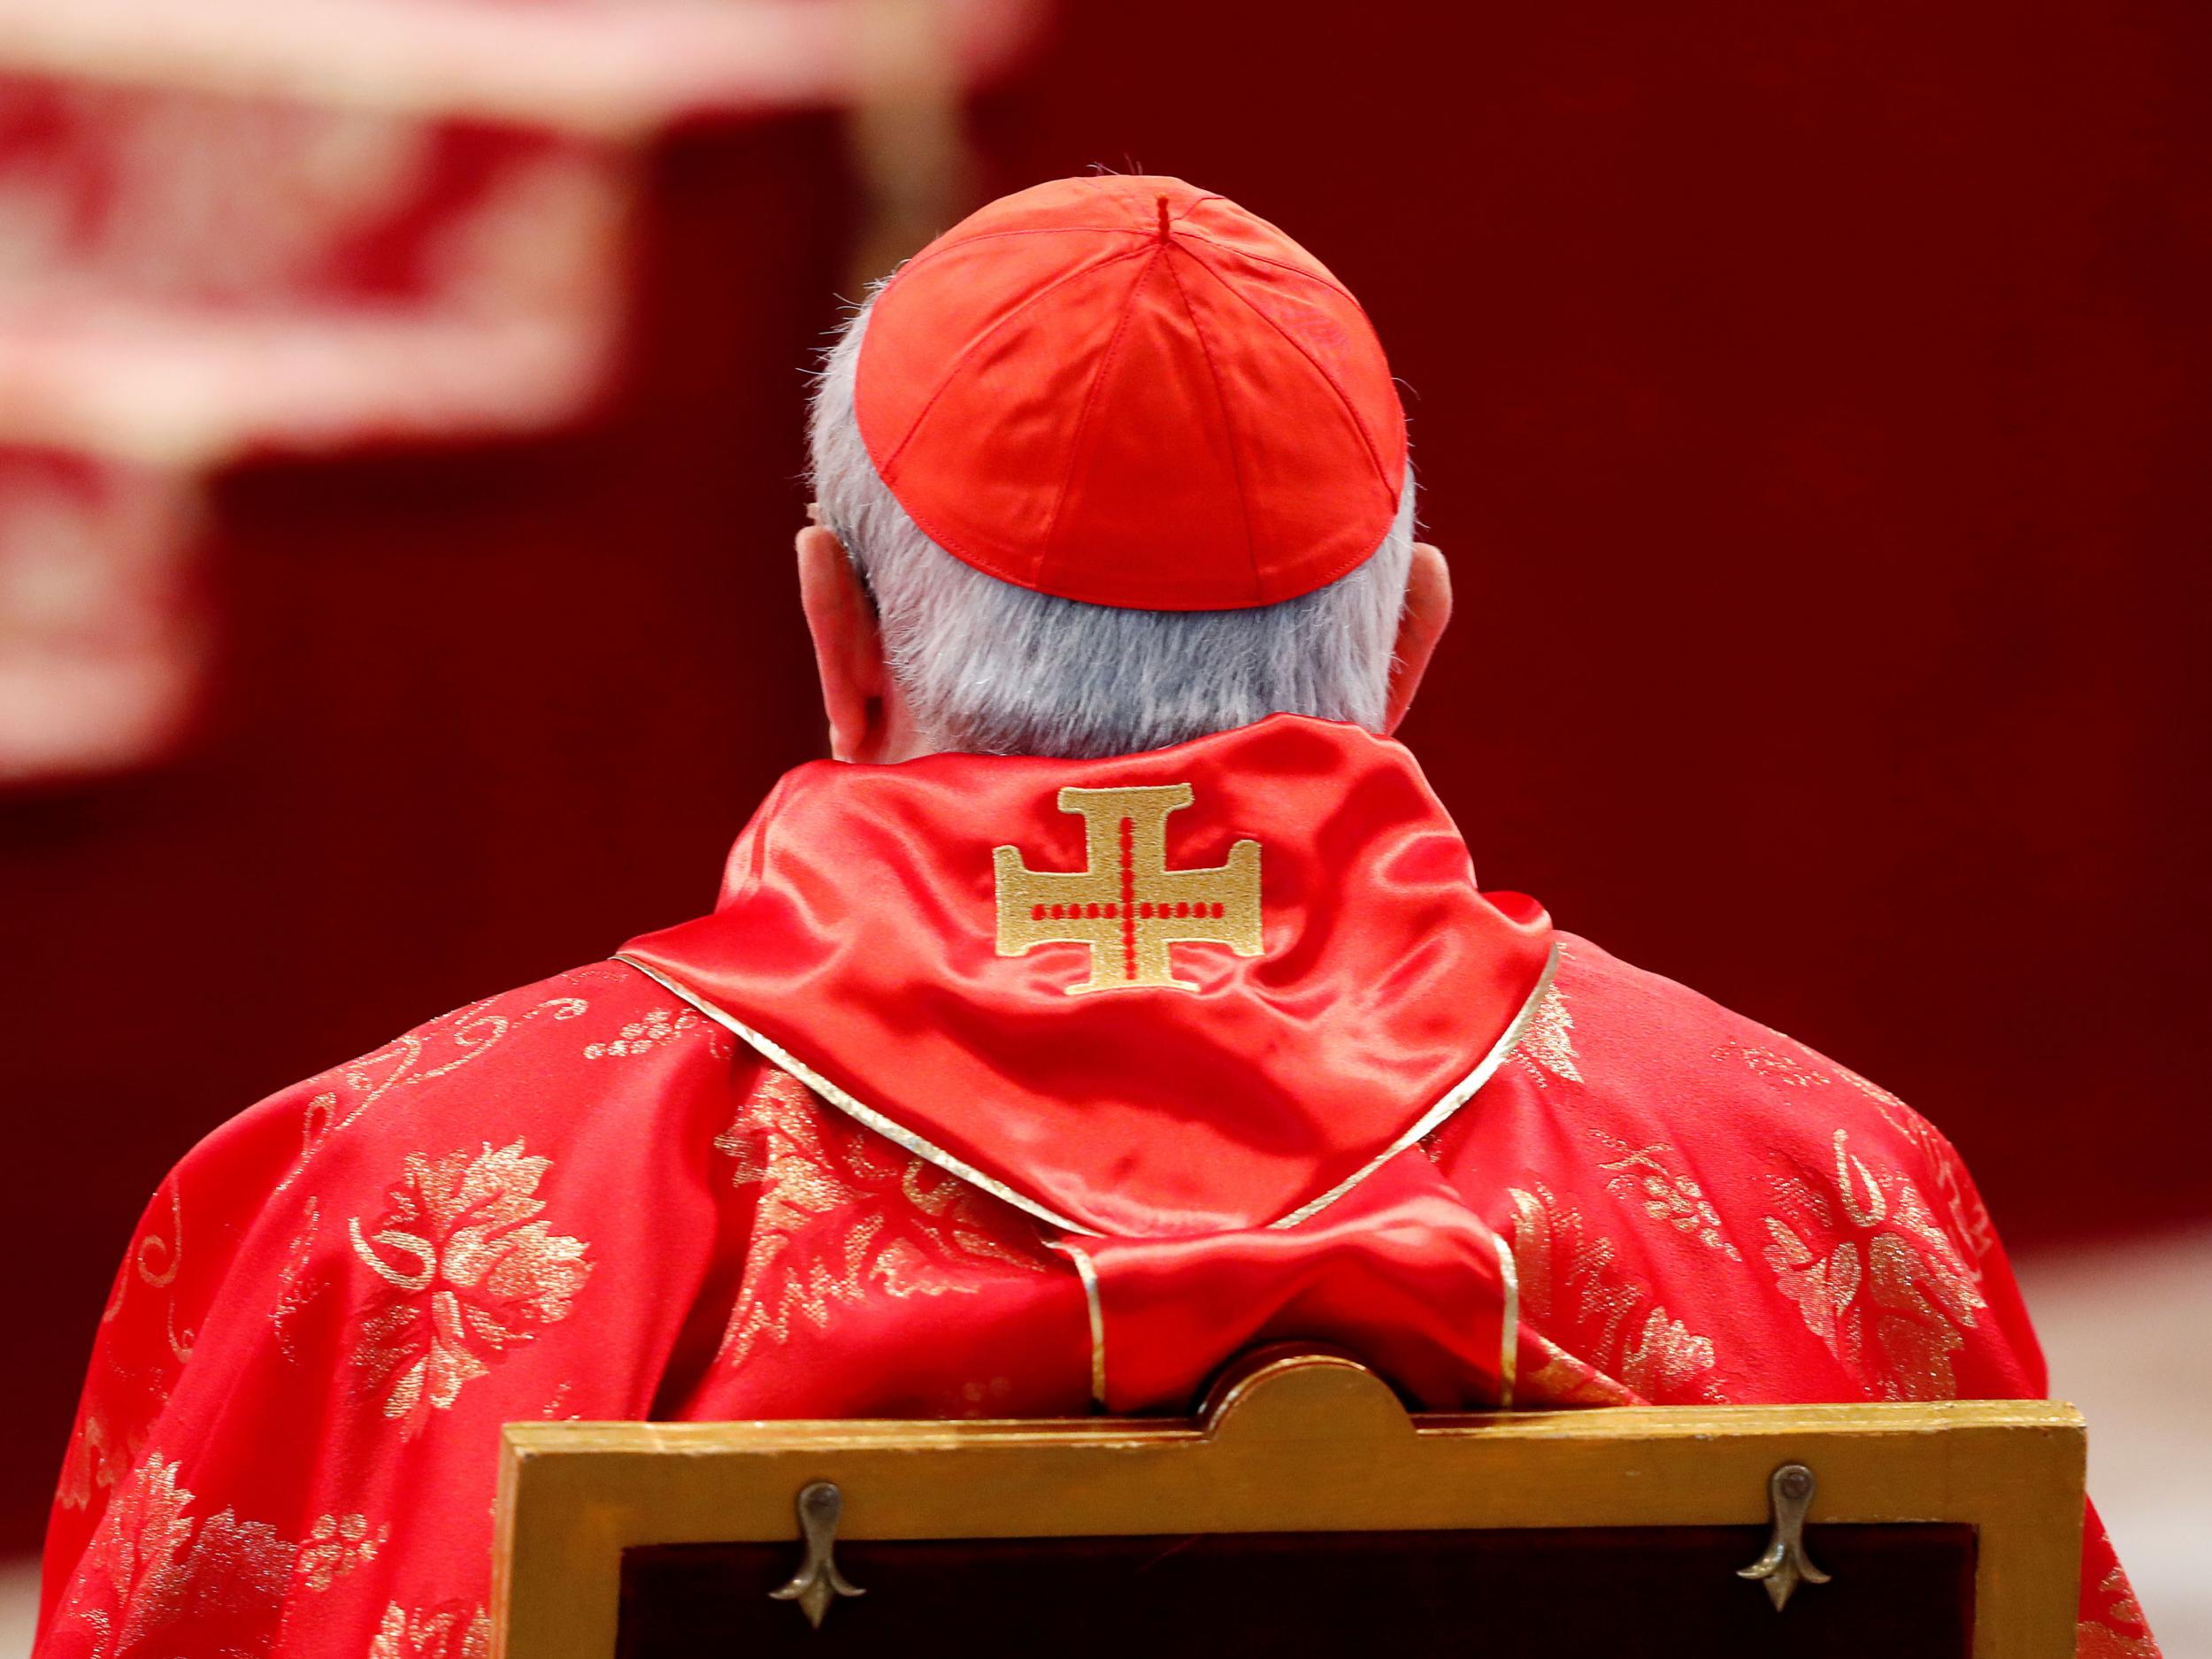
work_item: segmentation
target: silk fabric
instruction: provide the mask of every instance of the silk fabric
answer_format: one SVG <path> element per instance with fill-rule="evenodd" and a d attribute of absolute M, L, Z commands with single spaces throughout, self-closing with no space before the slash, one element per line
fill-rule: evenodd
<path fill-rule="evenodd" d="M 754 1033 L 942 1164 L 978 1171 L 992 1189 L 1077 1233 L 1153 1239 L 1278 1224 L 1361 1175 L 1473 1076 L 1530 1002 L 1554 943 L 1548 917 L 1524 897 L 1479 894 L 1464 843 L 1404 748 L 1348 726 L 1286 716 L 1164 750 L 1099 762 L 942 756 L 882 768 L 818 764 L 790 773 L 738 841 L 713 915 L 626 944 L 621 954 Z M 1167 869 L 1220 866 L 1238 840 L 1256 841 L 1263 954 L 1248 958 L 1205 942 L 1171 946 L 1173 966 L 1195 989 L 1147 986 L 1071 995 L 1092 969 L 1089 945 L 1046 943 L 1013 956 L 998 952 L 994 850 L 1010 845 L 1033 870 L 1084 870 L 1084 822 L 1060 805 L 1061 791 L 1180 786 L 1193 800 L 1167 817 Z"/>

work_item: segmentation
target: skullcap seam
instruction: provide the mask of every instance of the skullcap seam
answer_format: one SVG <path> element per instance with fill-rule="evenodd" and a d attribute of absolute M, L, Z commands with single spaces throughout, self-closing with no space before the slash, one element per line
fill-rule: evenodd
<path fill-rule="evenodd" d="M 1236 484 L 1247 543 L 1248 559 L 1251 565 L 1255 603 L 1263 603 L 1266 597 L 1264 583 L 1261 575 L 1248 495 L 1238 449 L 1238 440 L 1217 365 L 1186 288 L 1170 260 L 1166 271 L 1175 287 L 1208 367 L 1223 423 L 1224 436 Z"/>
<path fill-rule="evenodd" d="M 1054 291 L 1084 276 L 1104 271 L 1114 265 L 1143 255 L 1152 244 L 1140 243 L 1137 247 L 1118 252 L 1063 274 L 1022 300 L 967 343 L 948 367 L 942 378 L 887 457 L 877 465 L 888 487 L 896 461 L 970 358 L 996 334 Z"/>
<path fill-rule="evenodd" d="M 1070 444 L 1069 458 L 1040 543 L 1030 580 L 1041 582 L 1052 553 L 1065 499 L 1084 455 L 1084 444 L 1098 396 L 1115 364 L 1136 307 L 1136 297 L 1166 246 L 1156 241 L 1147 243 L 1150 253 L 1124 300 L 1121 317 L 1087 392 Z"/>
<path fill-rule="evenodd" d="M 1334 374 L 1299 341 L 1231 283 L 1206 260 L 1193 254 L 1193 261 L 1256 317 L 1271 327 L 1314 369 L 1333 392 L 1345 415 L 1370 456 L 1371 463 L 1386 497 L 1393 495 L 1397 488 L 1391 482 L 1372 434 L 1369 433 L 1352 401 Z"/>

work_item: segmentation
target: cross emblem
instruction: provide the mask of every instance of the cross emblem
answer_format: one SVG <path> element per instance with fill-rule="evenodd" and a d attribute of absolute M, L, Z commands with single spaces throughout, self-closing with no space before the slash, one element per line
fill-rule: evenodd
<path fill-rule="evenodd" d="M 1064 787 L 1057 793 L 1058 808 L 1084 818 L 1088 868 L 1076 872 L 1033 872 L 1018 847 L 995 849 L 998 955 L 1020 956 L 1040 944 L 1071 942 L 1090 946 L 1090 978 L 1065 987 L 1069 995 L 1152 986 L 1196 991 L 1197 985 L 1173 977 L 1169 948 L 1179 941 L 1225 945 L 1240 957 L 1261 955 L 1260 845 L 1250 838 L 1236 841 L 1224 866 L 1173 871 L 1166 868 L 1165 825 L 1169 814 L 1193 803 L 1193 789 L 1187 784 L 1105 789 Z"/>

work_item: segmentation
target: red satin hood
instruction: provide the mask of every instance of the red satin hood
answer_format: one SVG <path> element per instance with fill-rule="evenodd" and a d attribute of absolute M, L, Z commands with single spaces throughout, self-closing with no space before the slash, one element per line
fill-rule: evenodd
<path fill-rule="evenodd" d="M 1526 898 L 1479 894 L 1466 846 L 1404 748 L 1346 725 L 1284 716 L 1175 748 L 1099 761 L 941 755 L 889 767 L 812 763 L 783 779 L 735 844 L 714 914 L 630 942 L 621 954 L 892 1139 L 1065 1228 L 1117 1237 L 1166 1237 L 1286 1224 L 1313 1210 L 1458 1106 L 1489 1075 L 1532 1006 L 1553 950 L 1549 919 Z"/>

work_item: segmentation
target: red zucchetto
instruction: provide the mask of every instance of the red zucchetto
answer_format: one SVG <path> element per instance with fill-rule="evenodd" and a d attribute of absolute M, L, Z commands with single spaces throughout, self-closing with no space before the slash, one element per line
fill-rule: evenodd
<path fill-rule="evenodd" d="M 989 204 L 928 245 L 895 276 L 876 301 L 859 357 L 856 398 L 860 433 L 879 475 L 918 526 L 945 549 L 976 569 L 1025 588 L 1102 605 L 1175 611 L 1242 608 L 1297 597 L 1341 577 L 1377 550 L 1396 511 L 1407 463 L 1404 417 L 1380 343 L 1356 300 L 1325 267 L 1279 229 L 1225 198 L 1170 177 L 1088 176 L 1045 183 Z"/>

